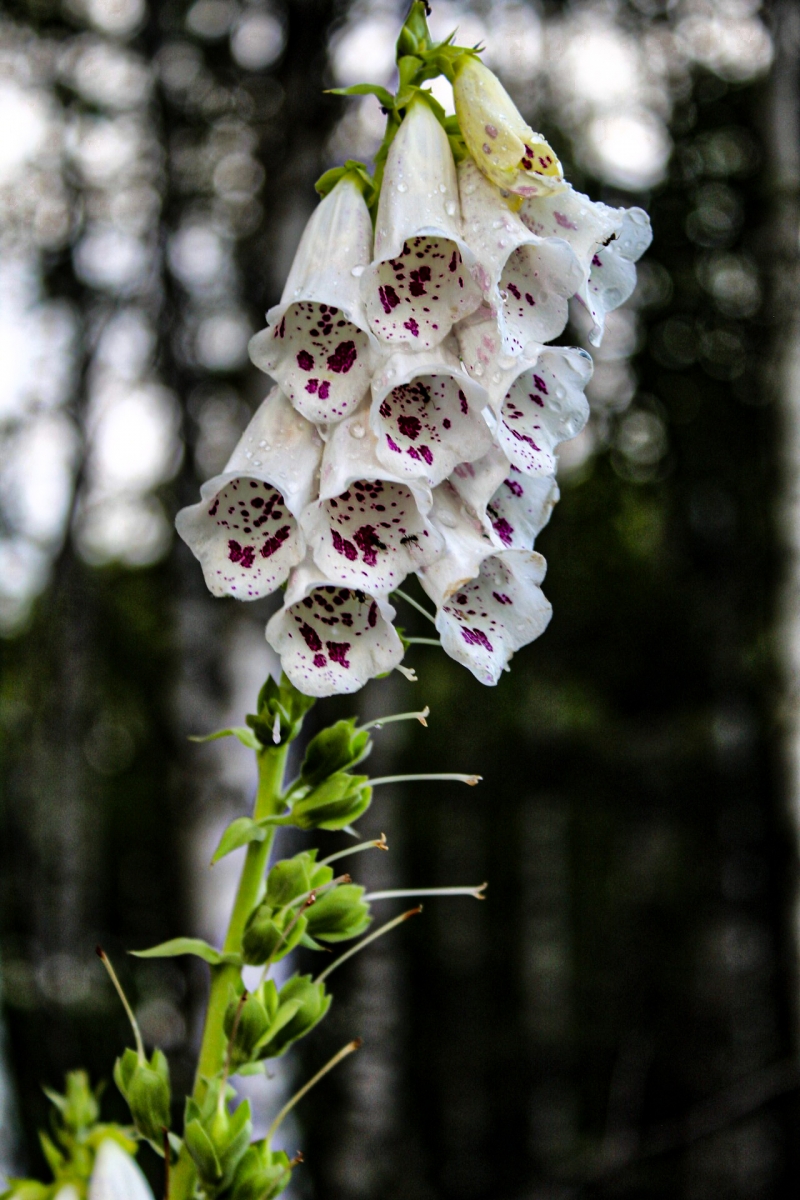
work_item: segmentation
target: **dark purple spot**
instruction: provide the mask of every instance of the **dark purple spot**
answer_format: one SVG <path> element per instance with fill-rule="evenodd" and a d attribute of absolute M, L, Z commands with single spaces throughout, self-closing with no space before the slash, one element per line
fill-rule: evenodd
<path fill-rule="evenodd" d="M 322 648 L 322 643 L 320 638 L 315 630 L 311 626 L 304 622 L 300 627 L 300 633 L 309 649 L 313 652 L 319 652 Z"/>
<path fill-rule="evenodd" d="M 266 559 L 276 552 L 289 537 L 291 532 L 289 526 L 283 526 L 272 536 L 267 539 L 263 545 L 260 552 L 262 557 Z"/>
<path fill-rule="evenodd" d="M 231 562 L 240 564 L 244 568 L 248 568 L 252 567 L 255 555 L 254 547 L 248 546 L 243 547 L 233 539 L 228 542 L 229 554 L 229 558 Z"/>
<path fill-rule="evenodd" d="M 313 665 L 318 668 L 326 667 L 327 661 L 325 655 L 321 653 L 316 653 L 313 660 Z"/>
<path fill-rule="evenodd" d="M 357 351 L 354 342 L 350 341 L 341 342 L 332 355 L 328 357 L 327 363 L 329 368 L 336 373 L 347 374 L 357 360 Z"/>
<path fill-rule="evenodd" d="M 602 267 L 603 263 L 597 254 L 594 254 L 591 265 L 595 267 Z"/>
<path fill-rule="evenodd" d="M 538 375 L 534 374 L 533 377 L 534 383 L 537 389 L 546 395 L 548 395 L 548 389 L 544 380 Z"/>
<path fill-rule="evenodd" d="M 311 394 L 315 394 L 319 385 L 319 379 L 313 378 L 309 379 L 305 387 L 306 391 Z"/>
<path fill-rule="evenodd" d="M 504 545 L 508 546 L 512 544 L 513 538 L 513 528 L 505 518 L 501 518 L 493 523 L 493 528 Z"/>
<path fill-rule="evenodd" d="M 430 450 L 427 446 L 419 446 L 419 453 L 421 456 L 429 466 L 433 464 L 433 456 Z"/>
<path fill-rule="evenodd" d="M 480 630 L 471 630 L 462 626 L 461 633 L 463 638 L 468 645 L 480 645 L 484 648 L 491 653 L 493 649 L 492 645 L 484 632 Z"/>
<path fill-rule="evenodd" d="M 495 126 L 491 124 L 485 124 L 485 130 L 487 135 L 493 139 L 497 138 L 498 132 Z"/>
<path fill-rule="evenodd" d="M 532 160 L 524 156 L 521 161 L 522 166 L 526 170 L 531 170 L 532 166 Z"/>
<path fill-rule="evenodd" d="M 378 607 L 376 602 L 372 600 L 367 619 L 369 628 L 373 628 L 376 626 L 378 617 Z"/>
<path fill-rule="evenodd" d="M 421 430 L 421 422 L 417 417 L 404 415 L 399 417 L 397 422 L 399 431 L 408 438 L 413 441 L 417 438 Z"/>
<path fill-rule="evenodd" d="M 535 306 L 535 300 L 529 292 L 525 292 L 525 298 L 527 302 L 530 306 Z"/>
<path fill-rule="evenodd" d="M 375 566 L 377 562 L 377 549 L 387 549 L 380 541 L 372 525 L 367 524 L 359 528 L 353 535 L 355 542 L 362 554 L 366 566 Z"/>
<path fill-rule="evenodd" d="M 540 407 L 544 408 L 544 402 L 541 397 L 535 395 L 534 393 L 529 394 L 529 399 Z"/>
<path fill-rule="evenodd" d="M 215 516 L 219 508 L 220 501 L 219 496 L 215 497 L 215 498 L 211 508 L 210 507 L 208 515 L 212 517 Z"/>
<path fill-rule="evenodd" d="M 467 400 L 462 390 L 459 389 L 458 393 L 460 404 L 461 412 L 466 415 L 469 411 L 468 404 Z"/>
<path fill-rule="evenodd" d="M 512 601 L 507 595 L 503 593 L 493 592 L 492 594 L 495 600 L 502 605 L 511 605 Z"/>
<path fill-rule="evenodd" d="M 341 642 L 327 641 L 325 644 L 332 661 L 349 670 L 350 665 L 347 659 L 347 655 L 351 648 L 351 644 L 346 642 Z"/>
<path fill-rule="evenodd" d="M 507 283 L 507 289 L 516 299 L 520 300 L 520 292 L 517 286 L 513 283 Z"/>
<path fill-rule="evenodd" d="M 390 449 L 396 452 L 400 453 L 400 447 L 395 443 L 391 437 L 387 435 L 387 443 Z"/>
<path fill-rule="evenodd" d="M 392 309 L 400 303 L 399 299 L 394 288 L 391 285 L 379 286 L 379 295 L 384 311 L 387 315 L 391 313 Z"/>
<path fill-rule="evenodd" d="M 334 549 L 350 561 L 355 561 L 358 556 L 357 550 L 353 543 L 346 539 L 342 538 L 338 531 L 332 528 L 331 533 Z"/>
<path fill-rule="evenodd" d="M 458 251 L 454 249 L 449 265 L 449 271 L 453 273 L 456 271 L 459 257 L 458 255 Z"/>
<path fill-rule="evenodd" d="M 327 381 L 323 381 L 319 387 L 318 395 L 320 399 L 324 400 L 328 398 L 330 390 L 330 383 Z"/>
<path fill-rule="evenodd" d="M 309 371 L 314 368 L 314 360 L 313 356 L 303 349 L 297 355 L 297 361 L 298 365 L 302 370 Z"/>
<path fill-rule="evenodd" d="M 414 337 L 419 337 L 419 325 L 413 317 L 404 322 L 404 328 L 408 329 Z"/>

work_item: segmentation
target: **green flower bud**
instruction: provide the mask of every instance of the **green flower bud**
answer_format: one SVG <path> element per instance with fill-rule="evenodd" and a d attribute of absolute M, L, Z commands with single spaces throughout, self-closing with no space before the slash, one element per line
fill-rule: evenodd
<path fill-rule="evenodd" d="M 358 936 L 369 926 L 371 919 L 369 905 L 362 900 L 365 889 L 361 886 L 350 884 L 342 884 L 321 894 L 314 905 L 309 908 L 307 914 L 308 934 L 313 938 L 329 942 L 335 942 Z"/>
<path fill-rule="evenodd" d="M 278 961 L 291 951 L 303 936 L 306 930 L 306 917 L 288 909 L 276 912 L 270 905 L 265 903 L 256 908 L 248 920 L 242 940 L 242 951 L 244 962 L 250 965 L 263 965 L 267 960 Z"/>
<path fill-rule="evenodd" d="M 115 1062 L 114 1079 L 119 1089 L 128 1104 L 135 1126 L 141 1135 L 160 1147 L 163 1141 L 163 1128 L 170 1128 L 170 1085 L 168 1064 L 163 1052 L 157 1049 L 153 1051 L 150 1062 L 141 1058 L 130 1048 Z"/>
<path fill-rule="evenodd" d="M 184 1137 L 187 1148 L 196 1166 L 201 1184 L 207 1192 L 215 1196 L 230 1186 L 237 1169 L 249 1146 L 252 1128 L 249 1100 L 240 1104 L 232 1114 L 228 1112 L 225 1103 L 220 1104 L 219 1088 L 227 1085 L 216 1080 L 209 1088 L 202 1107 L 190 1098 L 187 1103 Z"/>
<path fill-rule="evenodd" d="M 365 758 L 371 747 L 368 731 L 356 732 L 356 718 L 341 720 L 317 734 L 309 743 L 301 768 L 301 780 L 312 788 L 321 783 L 329 776 L 348 769 Z"/>
<path fill-rule="evenodd" d="M 232 999 L 227 1008 L 224 1019 L 224 1030 L 229 1040 L 232 1038 L 230 1054 L 231 1058 L 231 1069 L 234 1071 L 240 1066 L 251 1061 L 257 1044 L 270 1028 L 271 1018 L 257 994 L 249 993 L 242 1004 L 240 999 Z"/>
<path fill-rule="evenodd" d="M 307 855 L 302 855 L 294 858 L 277 862 L 270 871 L 267 878 L 266 902 L 274 908 L 279 908 L 289 903 L 297 897 L 309 891 L 311 886 Z"/>
<path fill-rule="evenodd" d="M 100 1111 L 97 1099 L 90 1086 L 87 1072 L 80 1070 L 68 1072 L 66 1079 L 66 1092 L 63 1106 L 58 1103 L 65 1125 L 76 1133 L 94 1125 L 99 1118 Z"/>
<path fill-rule="evenodd" d="M 372 789 L 367 784 L 368 777 L 352 775 L 345 773 L 337 773 L 330 776 L 311 792 L 293 805 L 291 816 L 293 823 L 304 829 L 319 828 L 330 830 L 342 829 L 364 814 L 371 802 Z"/>
<path fill-rule="evenodd" d="M 257 713 L 247 715 L 246 721 L 264 747 L 273 747 L 276 742 L 275 735 L 278 731 L 280 744 L 291 740 L 299 734 L 304 715 L 314 703 L 314 699 L 298 691 L 290 682 L 286 676 L 282 675 L 280 683 L 269 677 L 260 692 L 257 705 Z"/>
<path fill-rule="evenodd" d="M 259 1059 L 280 1056 L 295 1041 L 309 1032 L 326 1015 L 332 999 L 326 994 L 324 983 L 315 983 L 310 975 L 301 976 L 295 975 L 286 982 L 278 994 L 279 1006 L 273 1026 L 275 1032 L 264 1045 L 259 1047 L 258 1054 Z M 291 1019 L 280 1025 L 281 1012 L 290 1006 L 292 1011 Z"/>
<path fill-rule="evenodd" d="M 271 1151 L 266 1141 L 261 1141 L 252 1144 L 244 1156 L 237 1169 L 229 1200 L 272 1200 L 280 1194 L 288 1184 L 291 1178 L 291 1167 L 288 1157 L 284 1151 Z"/>

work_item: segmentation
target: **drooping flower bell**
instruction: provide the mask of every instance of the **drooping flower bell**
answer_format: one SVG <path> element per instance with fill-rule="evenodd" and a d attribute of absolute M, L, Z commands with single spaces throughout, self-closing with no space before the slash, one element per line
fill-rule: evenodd
<path fill-rule="evenodd" d="M 97 1152 L 88 1191 L 88 1200 L 153 1200 L 152 1193 L 141 1170 L 131 1156 L 112 1138 L 106 1138 L 101 1142 Z"/>
<path fill-rule="evenodd" d="M 403 658 L 403 645 L 392 624 L 395 611 L 384 596 L 369 594 L 359 589 L 342 587 L 324 576 L 315 563 L 307 561 L 295 571 L 286 592 L 284 605 L 269 621 L 266 632 L 267 640 L 280 657 L 282 668 L 295 687 L 306 694 L 319 697 L 335 693 L 348 694 L 358 690 L 370 679 L 397 666 Z"/>
<path fill-rule="evenodd" d="M 363 195 L 354 175 L 346 174 L 319 204 L 306 226 L 279 304 L 267 314 L 268 327 L 250 340 L 250 357 L 259 368 L 274 377 L 295 408 L 311 421 L 330 423 L 343 419 L 356 408 L 369 385 L 375 358 L 375 340 L 368 328 L 360 297 L 360 275 L 372 257 L 372 223 Z"/>
<path fill-rule="evenodd" d="M 314 426 L 295 411 L 276 387 L 259 407 L 222 472 L 201 486 L 201 503 L 182 509 L 176 517 L 176 529 L 201 563 L 207 586 L 213 595 L 249 600 L 266 596 L 286 580 L 291 569 L 305 557 L 305 540 L 297 519 L 316 492 L 322 443 Z"/>
<path fill-rule="evenodd" d="M 542 136 L 529 127 L 498 78 L 474 54 L 466 53 L 455 60 L 453 89 L 457 116 L 463 137 L 472 156 L 482 172 L 496 185 L 520 197 L 530 197 L 549 194 L 564 186 L 561 164 L 552 149 Z"/>
<path fill-rule="evenodd" d="M 471 513 L 490 529 L 504 549 L 532 549 L 537 536 L 548 522 L 560 495 L 555 475 L 525 475 L 509 461 L 499 448 L 495 447 L 487 456 L 475 463 L 463 464 L 456 468 L 451 478 L 452 484 Z"/>
<path fill-rule="evenodd" d="M 362 275 L 362 294 L 370 328 L 380 341 L 394 347 L 405 344 L 415 350 L 437 346 L 456 323 L 479 305 L 481 296 L 469 273 L 475 259 L 463 238 L 456 171 L 447 135 L 426 101 L 420 97 L 413 100 L 388 152 L 377 214 L 373 263 Z"/>

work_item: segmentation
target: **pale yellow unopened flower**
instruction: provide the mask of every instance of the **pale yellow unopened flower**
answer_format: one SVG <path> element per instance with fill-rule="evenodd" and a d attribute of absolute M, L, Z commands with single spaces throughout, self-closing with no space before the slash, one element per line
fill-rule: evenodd
<path fill-rule="evenodd" d="M 549 144 L 529 127 L 498 78 L 475 55 L 465 54 L 455 62 L 454 96 L 457 116 L 466 145 L 479 168 L 496 185 L 518 196 L 527 198 L 553 193 L 564 186 L 561 164 Z"/>

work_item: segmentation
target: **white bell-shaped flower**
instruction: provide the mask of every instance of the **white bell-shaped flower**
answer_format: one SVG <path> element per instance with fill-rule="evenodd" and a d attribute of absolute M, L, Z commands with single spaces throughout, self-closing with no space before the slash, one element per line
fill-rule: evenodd
<path fill-rule="evenodd" d="M 153 1195 L 142 1172 L 134 1160 L 111 1138 L 102 1141 L 98 1149 L 88 1190 L 88 1200 L 153 1200 Z"/>
<path fill-rule="evenodd" d="M 433 493 L 433 506 L 430 516 L 431 521 L 444 540 L 444 553 L 431 564 L 419 572 L 420 583 L 438 608 L 456 591 L 478 575 L 482 562 L 500 549 L 502 545 L 481 519 L 468 509 L 450 480 L 435 489 Z"/>
<path fill-rule="evenodd" d="M 469 376 L 449 346 L 440 346 L 433 350 L 416 353 L 398 352 L 375 374 L 372 386 L 371 424 L 377 439 L 377 453 L 380 460 L 392 474 L 404 479 L 422 479 L 433 487 L 446 478 L 458 463 L 479 458 L 491 448 L 492 436 L 484 414 L 490 397 L 485 389 Z"/>
<path fill-rule="evenodd" d="M 476 577 L 453 592 L 437 610 L 436 625 L 443 647 L 448 654 L 471 671 L 480 682 L 491 685 L 495 684 L 515 651 L 540 636 L 549 622 L 553 610 L 540 588 L 546 569 L 545 559 L 535 552 L 511 549 L 485 558 Z"/>
<path fill-rule="evenodd" d="M 577 299 L 586 309 L 591 319 L 590 341 L 594 346 L 601 343 L 606 314 L 622 305 L 633 292 L 636 282 L 636 263 L 653 240 L 649 216 L 640 208 L 614 208 L 592 200 L 568 186 L 564 191 L 550 196 L 540 196 L 525 202 L 520 214 L 526 226 L 540 237 L 556 237 L 568 241 L 581 263 L 584 278 L 576 293 Z"/>
<path fill-rule="evenodd" d="M 549 342 L 562 332 L 568 320 L 568 302 L 585 281 L 582 266 L 568 241 L 557 237 L 541 237 L 531 232 L 509 206 L 498 189 L 478 168 L 472 159 L 465 159 L 457 168 L 465 234 L 479 262 L 474 274 L 482 288 L 485 300 L 498 319 L 504 354 L 518 355 L 529 342 Z"/>
<path fill-rule="evenodd" d="M 276 387 L 253 416 L 223 472 L 201 486 L 201 502 L 181 510 L 176 517 L 176 529 L 201 563 L 207 588 L 215 595 L 248 600 L 267 596 L 286 580 L 292 567 L 299 563 L 305 555 L 305 540 L 297 518 L 315 496 L 322 443 L 313 425 L 295 411 Z"/>
<path fill-rule="evenodd" d="M 293 684 L 305 694 L 317 697 L 356 692 L 371 678 L 397 667 L 403 656 L 403 645 L 392 623 L 396 611 L 385 598 L 356 589 L 342 587 L 325 578 L 313 561 L 307 560 L 293 574 L 286 591 L 284 606 L 270 620 L 266 629 L 266 639 L 280 657 L 283 669 Z"/>
<path fill-rule="evenodd" d="M 383 342 L 394 346 L 405 343 L 416 349 L 428 349 L 441 343 L 455 323 L 479 306 L 481 296 L 468 270 L 475 261 L 462 236 L 456 171 L 447 136 L 425 99 L 413 100 L 388 152 L 377 214 L 374 261 L 362 276 L 362 294 L 370 329 Z"/>
<path fill-rule="evenodd" d="M 498 448 L 494 448 L 487 456 L 475 463 L 461 465 L 455 469 L 450 481 L 470 510 L 490 528 L 498 542 L 506 549 L 532 549 L 536 537 L 548 522 L 560 495 L 555 477 L 546 475 L 527 476 L 510 463 Z"/>
<path fill-rule="evenodd" d="M 361 190 L 352 178 L 345 175 L 319 204 L 306 226 L 279 304 L 267 314 L 268 327 L 250 340 L 250 357 L 259 368 L 274 377 L 294 406 L 310 421 L 325 423 L 336 422 L 355 410 L 367 389 L 376 358 L 376 343 L 368 328 L 360 297 L 360 275 L 372 258 L 372 223 Z"/>
<path fill-rule="evenodd" d="M 501 365 L 499 332 L 493 321 L 481 325 L 468 325 L 459 331 L 459 343 L 467 369 L 486 379 L 495 418 L 494 438 L 508 459 L 525 474 L 554 474 L 556 469 L 555 446 L 576 436 L 583 428 L 588 418 L 589 408 L 584 392 L 593 370 L 592 358 L 586 351 L 574 348 L 528 345 L 526 353 L 511 361 L 514 365 L 504 369 Z"/>
<path fill-rule="evenodd" d="M 394 590 L 408 574 L 429 563 L 442 552 L 442 540 L 425 516 L 433 504 L 430 489 L 423 481 L 398 481 L 377 458 L 375 434 L 365 428 L 367 414 L 359 413 L 336 427 L 324 450 L 319 500 L 311 504 L 300 519 L 315 562 L 329 580 L 378 594 Z M 356 421 L 363 437 L 354 439 L 352 431 Z M 354 453 L 356 446 L 362 453 Z"/>

